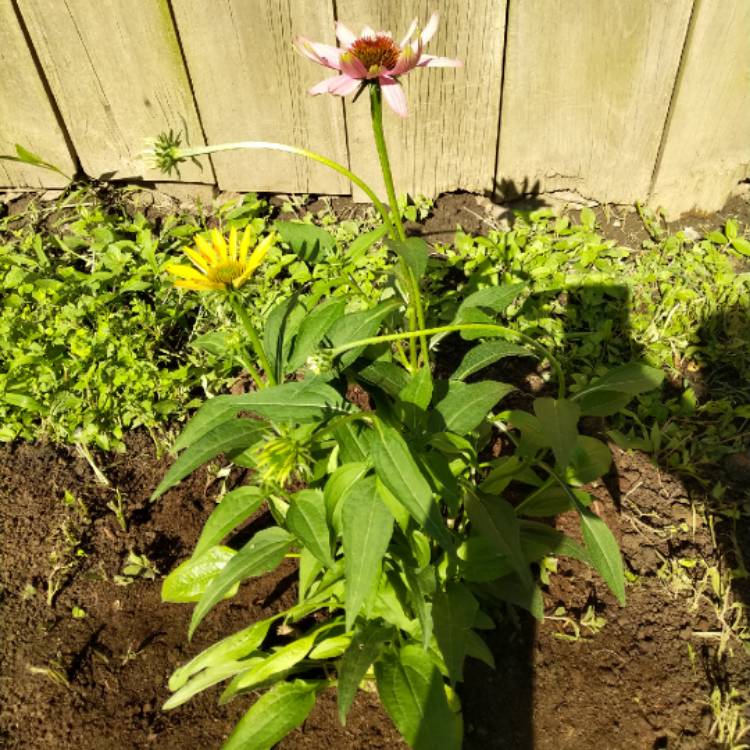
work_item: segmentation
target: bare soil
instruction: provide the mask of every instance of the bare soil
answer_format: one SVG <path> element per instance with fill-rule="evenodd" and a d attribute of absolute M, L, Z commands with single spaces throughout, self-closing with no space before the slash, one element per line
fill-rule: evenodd
<path fill-rule="evenodd" d="M 2 602 L 0 656 L 0 746 L 21 749 L 58 747 L 98 750 L 114 748 L 218 748 L 249 703 L 240 699 L 220 708 L 211 690 L 171 713 L 161 712 L 170 671 L 211 642 L 294 602 L 293 564 L 244 586 L 236 598 L 216 608 L 191 644 L 185 642 L 190 606 L 160 603 L 160 581 L 137 577 L 128 585 L 117 584 L 130 551 L 146 555 L 162 575 L 190 554 L 219 486 L 202 470 L 153 505 L 147 500 L 170 460 L 158 457 L 146 434 L 130 435 L 126 454 L 100 457 L 99 462 L 112 487 L 100 485 L 86 461 L 66 447 L 19 445 L 0 449 L 0 523 L 4 542 L 0 567 Z M 717 630 L 717 617 L 709 602 L 698 595 L 700 570 L 664 570 L 665 561 L 676 559 L 719 561 L 704 516 L 694 512 L 685 487 L 637 454 L 626 454 L 613 446 L 617 469 L 606 483 L 594 487 L 599 510 L 615 531 L 636 582 L 630 586 L 627 607 L 619 608 L 595 575 L 578 563 L 562 561 L 545 592 L 546 612 L 559 618 L 536 624 L 522 614 L 498 611 L 499 626 L 488 638 L 498 663 L 496 672 L 471 661 L 463 691 L 467 748 L 522 750 L 657 750 L 705 750 L 716 747 L 710 733 L 713 718 L 707 702 L 717 672 L 730 667 L 733 684 L 749 684 L 750 660 L 738 652 L 729 660 L 716 658 L 716 642 L 699 634 Z M 372 694 L 360 693 L 345 730 L 337 722 L 333 691 L 328 692 L 305 724 L 282 743 L 281 748 L 403 748 L 394 728 Z M 55 577 L 61 588 L 48 606 L 47 588 L 55 557 L 71 568 Z M 125 503 L 126 532 L 108 507 L 117 489 Z M 587 612 L 603 619 L 591 629 L 579 624 Z M 575 520 L 562 516 L 557 525 L 575 535 Z M 260 529 L 268 520 L 261 514 L 244 533 Z M 82 502 L 66 505 L 65 491 Z M 229 477 L 231 484 L 245 481 L 242 473 Z M 74 618 L 73 607 L 83 609 L 86 617 Z"/>
<path fill-rule="evenodd" d="M 185 640 L 191 607 L 160 602 L 160 578 L 190 554 L 222 481 L 203 469 L 151 505 L 148 499 L 171 459 L 158 455 L 148 435 L 140 433 L 127 437 L 127 453 L 94 456 L 111 485 L 98 482 L 90 464 L 70 447 L 20 444 L 0 446 L 0 747 L 14 750 L 43 748 L 201 750 L 219 747 L 250 703 L 248 698 L 217 706 L 218 690 L 210 690 L 171 713 L 160 710 L 168 694 L 166 682 L 173 669 L 217 639 L 291 604 L 295 600 L 294 567 L 290 561 L 272 574 L 244 585 L 235 598 L 215 608 L 190 644 Z M 616 468 L 592 489 L 600 512 L 619 539 L 631 577 L 626 608 L 617 605 L 598 578 L 583 565 L 563 560 L 545 588 L 545 621 L 541 624 L 514 610 L 496 611 L 498 628 L 486 636 L 497 661 L 497 671 L 470 660 L 462 693 L 468 750 L 706 750 L 721 748 L 708 699 L 716 684 L 750 685 L 750 658 L 731 633 L 719 654 L 720 636 L 727 633 L 706 575 L 707 566 L 733 565 L 726 528 L 712 528 L 680 479 L 663 472 L 644 456 L 612 447 Z M 334 691 L 328 691 L 303 726 L 281 743 L 283 750 L 373 750 L 405 747 L 374 694 L 360 693 L 345 729 L 337 722 Z M 446 197 L 423 228 L 429 241 L 449 241 L 458 222 L 468 231 L 483 231 L 488 221 L 502 221 L 474 196 Z M 156 573 L 122 578 L 130 552 L 147 557 Z M 120 494 L 127 528 L 122 528 L 110 506 Z M 261 513 L 242 532 L 245 536 L 269 522 Z M 575 536 L 575 520 L 562 516 L 557 526 Z M 230 487 L 245 482 L 245 474 L 235 471 L 226 480 Z M 737 529 L 735 539 L 750 540 L 748 529 Z"/>

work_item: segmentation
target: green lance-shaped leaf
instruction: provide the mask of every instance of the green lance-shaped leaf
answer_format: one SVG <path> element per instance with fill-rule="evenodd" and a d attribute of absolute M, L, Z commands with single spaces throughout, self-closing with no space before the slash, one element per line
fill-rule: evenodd
<path fill-rule="evenodd" d="M 341 634 L 332 636 L 323 640 L 313 648 L 309 655 L 309 658 L 319 660 L 337 658 L 343 654 L 350 644 L 352 637 L 348 634 Z"/>
<path fill-rule="evenodd" d="M 274 227 L 281 237 L 282 241 L 290 246 L 293 252 L 309 263 L 317 263 L 328 255 L 335 246 L 335 238 L 326 230 L 315 225 L 296 221 L 276 221 Z"/>
<path fill-rule="evenodd" d="M 409 375 L 403 368 L 391 362 L 381 361 L 375 361 L 358 371 L 358 376 L 367 383 L 379 388 L 392 397 L 397 397 L 400 392 L 406 387 L 409 382 Z"/>
<path fill-rule="evenodd" d="M 296 639 L 274 650 L 270 655 L 253 662 L 248 669 L 237 675 L 223 693 L 220 702 L 225 703 L 240 691 L 244 691 L 262 684 L 267 681 L 276 679 L 303 660 L 310 652 L 320 631 L 319 630 L 304 637 Z"/>
<path fill-rule="evenodd" d="M 574 447 L 566 474 L 566 478 L 570 483 L 582 485 L 591 482 L 607 473 L 611 464 L 612 458 L 610 450 L 607 445 L 596 439 L 585 435 L 580 435 Z"/>
<path fill-rule="evenodd" d="M 165 711 L 171 710 L 184 704 L 195 695 L 246 670 L 257 659 L 251 658 L 242 660 L 226 661 L 219 665 L 206 668 L 191 679 L 167 700 L 162 707 Z"/>
<path fill-rule="evenodd" d="M 499 550 L 508 560 L 524 585 L 530 589 L 533 585 L 533 580 L 522 548 L 520 532 L 520 525 L 513 508 L 509 503 L 498 497 L 481 497 L 472 491 L 466 493 L 465 506 L 470 519 L 479 532 L 494 542 Z"/>
<path fill-rule="evenodd" d="M 328 339 L 332 348 L 334 348 L 375 335 L 383 319 L 391 312 L 399 307 L 399 302 L 389 301 L 380 304 L 369 310 L 346 315 L 338 319 L 331 327 L 328 332 Z M 339 360 L 341 367 L 345 368 L 352 364 L 363 351 L 364 347 L 360 347 L 346 351 L 342 354 Z"/>
<path fill-rule="evenodd" d="M 500 340 L 489 340 L 474 347 L 465 355 L 460 364 L 451 377 L 452 380 L 462 380 L 490 365 L 504 358 L 513 356 L 522 357 L 536 357 L 536 354 L 519 345 Z"/>
<path fill-rule="evenodd" d="M 583 394 L 576 402 L 581 407 L 581 416 L 587 416 L 604 417 L 613 415 L 624 409 L 632 399 L 634 395 L 615 391 L 598 390 Z"/>
<path fill-rule="evenodd" d="M 242 486 L 227 493 L 214 509 L 204 525 L 200 536 L 192 555 L 193 558 L 200 556 L 205 550 L 220 542 L 238 526 L 250 517 L 261 505 L 265 498 L 260 488 L 255 486 Z"/>
<path fill-rule="evenodd" d="M 578 435 L 577 423 L 580 417 L 580 409 L 577 404 L 565 399 L 537 398 L 533 404 L 534 412 L 550 444 L 556 460 L 560 467 L 565 468 L 569 464 L 577 443 Z"/>
<path fill-rule="evenodd" d="M 467 650 L 467 634 L 473 626 L 479 605 L 469 590 L 460 583 L 449 582 L 445 591 L 440 591 L 435 595 L 433 607 L 433 618 L 435 635 L 450 677 L 453 682 L 463 681 L 463 665 Z"/>
<path fill-rule="evenodd" d="M 496 667 L 494 657 L 491 651 L 481 636 L 473 630 L 465 630 L 466 646 L 466 655 L 472 657 L 481 661 L 488 665 L 493 671 Z"/>
<path fill-rule="evenodd" d="M 259 532 L 242 548 L 213 580 L 194 609 L 189 629 L 189 637 L 192 637 L 195 630 L 206 615 L 225 595 L 233 586 L 247 578 L 261 575 L 274 569 L 279 565 L 292 541 L 291 534 L 278 527 L 273 527 Z"/>
<path fill-rule="evenodd" d="M 346 723 L 346 716 L 353 702 L 360 684 L 367 672 L 382 650 L 386 641 L 393 635 L 393 629 L 368 620 L 361 628 L 357 630 L 347 650 L 342 657 L 338 670 L 337 694 L 339 719 L 343 727 Z"/>
<path fill-rule="evenodd" d="M 508 602 L 524 609 L 531 613 L 539 621 L 544 620 L 544 603 L 541 588 L 536 584 L 530 587 L 521 583 L 516 575 L 508 575 L 488 583 L 480 584 L 480 589 L 483 595 L 501 602 Z"/>
<path fill-rule="evenodd" d="M 262 645 L 272 623 L 284 614 L 282 613 L 258 622 L 213 644 L 188 662 L 174 671 L 169 681 L 169 689 L 174 692 L 182 688 L 192 676 L 209 667 L 217 667 L 243 658 L 257 649 Z"/>
<path fill-rule="evenodd" d="M 320 490 L 307 489 L 296 493 L 291 500 L 289 509 L 286 516 L 286 525 L 292 532 L 317 559 L 327 567 L 332 567 L 334 562 L 331 550 L 330 531 L 327 523 L 324 496 Z"/>
<path fill-rule="evenodd" d="M 393 533 L 393 516 L 377 494 L 374 477 L 369 477 L 359 481 L 349 489 L 342 509 L 344 559 L 345 563 L 346 619 L 346 630 L 351 629 L 358 614 L 375 589 L 380 575 L 382 561 Z"/>
<path fill-rule="evenodd" d="M 343 298 L 332 298 L 314 308 L 301 323 L 295 340 L 293 353 L 288 362 L 288 370 L 294 370 L 302 366 L 320 345 L 328 331 L 335 321 L 343 316 L 347 300 Z"/>
<path fill-rule="evenodd" d="M 411 376 L 409 383 L 399 392 L 399 407 L 403 422 L 408 429 L 415 430 L 424 422 L 424 416 L 432 397 L 433 389 L 433 381 L 429 367 L 424 367 Z"/>
<path fill-rule="evenodd" d="M 269 750 L 277 743 L 304 721 L 315 705 L 317 691 L 321 684 L 298 680 L 291 682 L 281 682 L 275 685 L 257 700 L 236 726 L 230 737 L 222 747 L 222 750 Z"/>
<path fill-rule="evenodd" d="M 497 313 L 502 312 L 516 299 L 526 286 L 523 282 L 501 286 L 485 288 L 471 294 L 463 300 L 458 309 L 456 317 L 457 320 L 462 319 L 462 313 L 473 308 L 487 308 Z"/>
<path fill-rule="evenodd" d="M 241 395 L 228 395 L 218 396 L 205 402 L 186 426 L 175 443 L 174 450 L 179 451 L 188 447 L 219 425 L 235 418 L 240 412 L 251 411 L 262 417 L 275 421 L 303 423 L 316 422 L 324 417 L 348 413 L 352 408 L 336 390 L 319 378 L 312 378 L 302 381 L 289 382 Z"/>
<path fill-rule="evenodd" d="M 265 428 L 264 423 L 251 419 L 232 419 L 215 427 L 194 442 L 184 450 L 170 468 L 154 492 L 151 499 L 156 499 L 191 473 L 197 468 L 219 455 L 245 449 L 252 445 L 260 439 Z"/>
<path fill-rule="evenodd" d="M 385 237 L 389 230 L 388 224 L 382 224 L 377 228 L 359 236 L 350 244 L 346 252 L 347 256 L 350 261 L 355 261 L 360 257 L 374 244 Z"/>
<path fill-rule="evenodd" d="M 580 517 L 583 536 L 591 563 L 615 595 L 621 605 L 625 603 L 625 581 L 621 554 L 614 536 L 604 521 L 595 514 L 590 508 L 586 508 L 576 501 L 577 509 Z"/>
<path fill-rule="evenodd" d="M 453 713 L 448 703 L 442 677 L 429 654 L 420 647 L 408 644 L 398 652 L 386 652 L 375 665 L 375 671 L 378 691 L 383 704 L 398 729 L 413 750 L 459 750 L 461 746 L 462 727 L 459 715 Z"/>
<path fill-rule="evenodd" d="M 433 499 L 430 487 L 410 452 L 406 442 L 394 428 L 382 427 L 381 432 L 373 442 L 373 461 L 377 475 L 382 483 L 406 509 L 418 524 L 446 550 L 452 551 L 454 546 L 450 534 L 444 524 L 437 505 Z"/>
<path fill-rule="evenodd" d="M 415 280 L 420 279 L 424 274 L 427 268 L 429 253 L 429 248 L 426 242 L 422 239 L 418 237 L 412 237 L 405 240 L 386 240 L 387 247 L 406 263 L 413 275 Z"/>
<path fill-rule="evenodd" d="M 570 557 L 591 565 L 591 561 L 587 551 L 575 541 L 560 531 L 546 524 L 527 520 L 520 521 L 522 544 L 526 558 L 529 562 L 541 560 L 544 556 L 553 555 Z"/>
<path fill-rule="evenodd" d="M 543 448 L 548 448 L 552 446 L 549 437 L 536 417 L 530 413 L 522 410 L 512 410 L 507 413 L 507 418 L 513 428 L 521 431 L 521 440 L 519 444 L 519 452 L 526 453 L 534 453 Z"/>
<path fill-rule="evenodd" d="M 515 511 L 518 516 L 541 517 L 551 517 L 573 509 L 570 493 L 570 488 L 563 488 L 556 484 L 549 484 L 527 496 L 522 502 L 515 507 Z M 575 489 L 572 491 L 582 504 L 586 506 L 590 505 L 592 501 L 591 495 L 581 490 Z"/>
<path fill-rule="evenodd" d="M 365 462 L 350 462 L 338 467 L 329 477 L 324 488 L 324 498 L 328 523 L 333 527 L 337 534 L 341 532 L 341 511 L 343 507 L 343 501 L 349 489 L 370 471 L 370 465 Z"/>
<path fill-rule="evenodd" d="M 634 395 L 652 390 L 660 385 L 664 378 L 664 374 L 661 370 L 638 363 L 631 363 L 611 370 L 601 377 L 593 381 L 584 389 L 571 398 L 579 401 L 584 395 L 599 391 L 614 391 Z"/>
<path fill-rule="evenodd" d="M 468 384 L 453 380 L 449 385 L 447 394 L 435 407 L 436 413 L 434 417 L 443 424 L 435 424 L 436 429 L 446 430 L 461 435 L 471 432 L 483 422 L 492 408 L 506 395 L 515 389 L 512 385 L 493 381 L 484 381 Z"/>
<path fill-rule="evenodd" d="M 433 391 L 433 382 L 431 373 L 429 367 L 424 367 L 410 377 L 409 381 L 401 390 L 398 395 L 400 400 L 403 402 L 412 404 L 423 410 L 426 410 L 431 400 Z"/>
<path fill-rule="evenodd" d="M 164 580 L 161 593 L 162 601 L 178 603 L 195 602 L 200 600 L 209 585 L 236 554 L 233 549 L 221 546 L 214 546 L 204 551 L 201 555 L 189 558 L 172 571 Z M 237 584 L 227 591 L 227 596 L 233 596 L 237 590 Z"/>
<path fill-rule="evenodd" d="M 281 380 L 284 372 L 287 370 L 286 365 L 293 341 L 306 315 L 306 310 L 298 301 L 300 293 L 296 293 L 284 300 L 273 308 L 265 321 L 263 333 L 263 349 L 273 369 L 276 380 Z"/>

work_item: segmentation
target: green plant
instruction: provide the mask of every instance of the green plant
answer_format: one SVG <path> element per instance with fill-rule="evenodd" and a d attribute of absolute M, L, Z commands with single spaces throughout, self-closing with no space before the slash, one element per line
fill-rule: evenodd
<path fill-rule="evenodd" d="M 582 488 L 608 471 L 612 459 L 607 445 L 578 429 L 582 416 L 610 416 L 662 382 L 661 371 L 638 363 L 618 367 L 569 388 L 559 361 L 532 336 L 509 326 L 505 313 L 528 288 L 525 283 L 483 285 L 455 297 L 449 319 L 428 324 L 421 288 L 429 262 L 427 243 L 404 234 L 382 127 L 382 96 L 403 115 L 400 86 L 373 74 L 358 85 L 369 89 L 373 131 L 391 210 L 357 176 L 324 157 L 291 147 L 253 142 L 183 149 L 172 133 L 157 139 L 154 153 L 165 170 L 195 155 L 234 148 L 274 148 L 310 157 L 349 177 L 371 197 L 383 223 L 350 246 L 350 254 L 364 251 L 380 238 L 398 262 L 390 276 L 378 281 L 374 305 L 351 304 L 334 283 L 317 295 L 294 294 L 280 301 L 263 320 L 262 337 L 242 286 L 226 295 L 255 357 L 250 369 L 257 388 L 245 394 L 213 397 L 200 408 L 174 444 L 178 457 L 153 494 L 155 500 L 198 467 L 224 453 L 238 466 L 255 469 L 251 484 L 226 493 L 208 520 L 191 558 L 167 575 L 161 594 L 167 602 L 195 602 L 189 637 L 218 602 L 234 595 L 241 582 L 275 569 L 288 556 L 299 560 L 299 602 L 214 644 L 172 674 L 167 710 L 176 707 L 207 687 L 229 680 L 221 700 L 267 688 L 239 723 L 224 748 L 268 748 L 305 719 L 321 689 L 336 684 L 342 724 L 362 681 L 375 683 L 383 705 L 412 748 L 458 748 L 462 741 L 461 705 L 456 693 L 467 655 L 494 663 L 479 632 L 494 626 L 488 612 L 501 601 L 523 606 L 540 619 L 545 613 L 533 568 L 552 555 L 569 555 L 593 565 L 623 604 L 626 578 L 613 534 L 591 508 L 592 497 Z M 509 356 L 534 357 L 546 364 L 556 391 L 533 399 L 531 410 L 497 407 L 515 388 L 492 379 L 466 381 L 491 364 Z M 280 238 L 306 260 L 319 261 L 333 250 L 330 234 L 304 221 L 276 223 Z M 473 343 L 448 379 L 433 375 L 431 351 L 449 335 Z M 275 521 L 236 551 L 222 542 L 264 503 Z M 571 509 L 579 515 L 583 545 L 540 520 Z M 220 252 L 225 241 L 216 235 L 210 272 L 230 273 L 233 254 Z M 277 622 L 296 625 L 291 639 L 270 632 Z M 592 610 L 582 623 L 594 632 L 604 624 Z M 305 55 L 321 57 L 323 48 L 304 41 Z M 491 445 L 501 445 L 500 458 L 491 458 Z"/>

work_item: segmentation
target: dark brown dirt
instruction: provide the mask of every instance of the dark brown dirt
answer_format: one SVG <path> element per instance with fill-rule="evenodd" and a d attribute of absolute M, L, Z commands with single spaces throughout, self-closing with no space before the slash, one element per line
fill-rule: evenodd
<path fill-rule="evenodd" d="M 69 449 L 26 445 L 0 448 L 0 526 L 3 542 L 0 564 L 0 747 L 29 750 L 57 747 L 85 750 L 138 749 L 187 750 L 219 747 L 248 706 L 247 699 L 217 706 L 217 692 L 208 692 L 170 713 L 159 710 L 169 694 L 165 683 L 174 668 L 216 640 L 294 602 L 293 566 L 290 562 L 244 589 L 209 617 L 190 645 L 185 641 L 191 606 L 160 603 L 160 581 L 138 577 L 128 585 L 116 584 L 130 551 L 145 555 L 163 575 L 188 556 L 212 505 L 218 486 L 203 469 L 152 506 L 147 500 L 170 460 L 156 458 L 153 445 L 145 434 L 129 437 L 127 454 L 107 457 L 100 466 L 111 483 L 111 489 L 98 484 L 89 465 Z M 401 747 L 398 735 L 373 694 L 360 693 L 344 730 L 336 716 L 335 693 L 324 693 L 305 725 L 280 745 L 284 748 L 381 749 Z M 70 570 L 56 577 L 62 585 L 51 606 L 47 606 L 47 580 L 55 565 L 53 555 Z M 107 503 L 115 499 L 118 489 L 125 507 L 128 531 L 122 531 Z M 65 490 L 82 503 L 65 505 Z M 74 606 L 87 613 L 81 620 L 72 616 Z M 266 519 L 258 517 L 251 525 L 259 528 Z"/>
<path fill-rule="evenodd" d="M 158 581 L 139 577 L 127 586 L 115 583 L 130 551 L 146 555 L 162 575 L 187 556 L 212 505 L 217 484 L 204 469 L 152 506 L 147 499 L 169 460 L 157 458 L 147 436 L 130 436 L 127 454 L 102 458 L 101 467 L 113 486 L 98 485 L 89 464 L 68 449 L 23 445 L 0 449 L 0 519 L 4 543 L 0 575 L 2 610 L 0 746 L 10 748 L 217 748 L 248 705 L 240 699 L 220 708 L 211 690 L 170 714 L 159 710 L 168 693 L 165 682 L 173 668 L 213 641 L 294 601 L 292 563 L 244 588 L 209 617 L 191 645 L 184 641 L 191 607 L 160 603 Z M 616 533 L 637 583 L 630 585 L 628 607 L 620 608 L 588 568 L 564 561 L 545 592 L 547 620 L 536 627 L 525 616 L 504 617 L 490 640 L 499 665 L 496 673 L 471 661 L 463 691 L 468 748 L 520 750 L 652 750 L 706 750 L 715 746 L 709 732 L 713 718 L 706 702 L 717 667 L 715 642 L 695 632 L 717 630 L 716 612 L 699 593 L 704 567 L 665 569 L 665 560 L 684 559 L 716 564 L 716 555 L 703 516 L 693 513 L 685 488 L 640 457 L 615 450 L 618 476 L 608 482 L 620 506 L 619 513 L 604 484 L 594 488 L 599 508 Z M 333 691 L 326 693 L 305 725 L 282 743 L 281 748 L 403 748 L 374 695 L 361 693 L 345 730 L 338 725 Z M 53 552 L 62 563 L 72 562 L 50 607 L 45 599 Z M 107 506 L 118 489 L 124 502 L 129 531 L 124 532 Z M 749 660 L 736 654 L 730 662 L 735 685 L 750 677 Z M 580 623 L 588 610 L 604 620 L 592 629 Z M 563 516 L 557 523 L 574 535 L 574 524 Z M 73 606 L 85 610 L 85 618 L 73 618 Z M 65 504 L 65 490 L 82 503 Z M 257 530 L 266 520 L 260 517 L 251 522 Z"/>
<path fill-rule="evenodd" d="M 491 645 L 499 667 L 494 672 L 478 662 L 470 662 L 465 702 L 468 749 L 537 750 L 706 750 L 722 747 L 711 728 L 715 720 L 707 700 L 717 681 L 742 686 L 750 685 L 750 659 L 736 635 L 727 635 L 732 658 L 718 652 L 720 616 L 706 576 L 707 567 L 721 565 L 705 516 L 692 503 L 682 482 L 661 472 L 644 457 L 612 447 L 616 467 L 606 482 L 592 486 L 596 507 L 615 534 L 635 583 L 629 584 L 627 607 L 620 607 L 602 583 L 585 565 L 563 559 L 545 592 L 545 612 L 549 617 L 541 626 L 525 615 L 516 630 L 497 630 Z M 561 516 L 556 526 L 572 536 L 578 536 L 576 517 Z M 601 629 L 586 627 L 586 611 L 601 618 Z"/>

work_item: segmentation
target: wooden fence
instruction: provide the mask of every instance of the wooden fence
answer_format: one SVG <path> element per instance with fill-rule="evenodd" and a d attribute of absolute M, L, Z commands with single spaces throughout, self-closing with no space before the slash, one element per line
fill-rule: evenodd
<path fill-rule="evenodd" d="M 463 59 L 465 68 L 415 71 L 403 80 L 412 113 L 406 121 L 388 114 L 386 124 L 398 186 L 414 194 L 432 195 L 454 189 L 500 193 L 505 198 L 523 192 L 572 191 L 601 202 L 628 203 L 639 200 L 664 207 L 672 215 L 694 208 L 707 211 L 719 208 L 737 184 L 750 175 L 750 0 L 0 0 L 0 153 L 9 153 L 18 142 L 70 174 L 77 170 L 98 179 L 165 179 L 145 170 L 139 156 L 144 139 L 170 127 L 187 133 L 192 143 L 255 139 L 281 141 L 313 149 L 345 163 L 371 183 L 380 185 L 366 102 L 307 96 L 305 90 L 328 73 L 296 53 L 290 44 L 297 33 L 333 44 L 336 17 L 357 30 L 365 23 L 399 33 L 415 15 L 425 20 L 433 8 L 441 11 L 441 25 L 428 51 Z M 352 187 L 338 175 L 294 156 L 272 153 L 221 154 L 181 170 L 183 182 L 216 185 L 222 190 L 349 194 Z M 0 160 L 0 186 L 53 188 L 65 182 L 54 173 Z"/>

